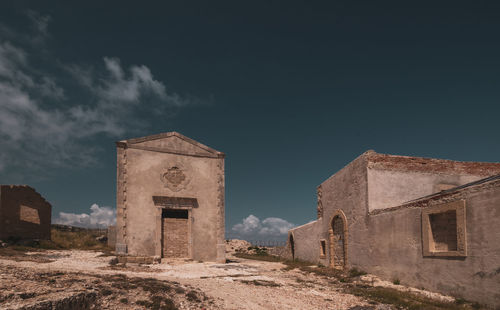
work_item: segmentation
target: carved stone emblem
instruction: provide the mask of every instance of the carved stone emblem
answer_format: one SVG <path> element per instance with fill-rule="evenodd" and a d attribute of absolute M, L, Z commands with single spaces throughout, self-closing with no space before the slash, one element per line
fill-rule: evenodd
<path fill-rule="evenodd" d="M 184 170 L 180 165 L 176 164 L 170 166 L 161 174 L 161 178 L 166 187 L 167 187 L 173 191 L 179 191 L 185 188 L 189 181 Z"/>

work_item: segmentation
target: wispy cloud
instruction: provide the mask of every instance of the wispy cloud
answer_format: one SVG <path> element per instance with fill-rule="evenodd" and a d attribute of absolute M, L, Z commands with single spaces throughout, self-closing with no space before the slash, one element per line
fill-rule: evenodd
<path fill-rule="evenodd" d="M 281 218 L 273 217 L 268 217 L 261 221 L 259 218 L 251 214 L 249 216 L 242 220 L 242 222 L 237 224 L 232 227 L 232 231 L 236 238 L 241 238 L 250 239 L 254 238 L 273 239 L 282 238 L 287 235 L 288 231 L 295 226 L 295 225 Z"/>
<path fill-rule="evenodd" d="M 20 41 L 6 40 L 2 33 L 14 33 L 3 31 L 0 35 L 0 148 L 4 162 L 0 167 L 0 172 L 8 167 L 27 166 L 31 169 L 42 169 L 54 167 L 80 165 L 93 162 L 96 149 L 85 142 L 99 135 L 103 135 L 116 138 L 121 136 L 131 128 L 145 128 L 147 123 L 140 112 L 149 111 L 153 114 L 168 114 L 169 109 L 176 108 L 189 104 L 189 100 L 175 93 L 167 92 L 164 83 L 156 79 L 149 68 L 144 65 L 123 66 L 119 58 L 113 57 L 103 57 L 101 65 L 96 66 L 62 63 L 48 60 L 43 68 L 30 58 L 36 51 L 33 44 L 24 44 Z M 33 40 L 42 40 L 49 36 L 48 27 L 50 16 L 45 16 L 32 11 L 27 13 L 34 26 Z M 72 95 L 63 85 L 79 86 L 78 97 Z M 57 77 L 48 72 L 55 72 L 59 71 Z"/>
<path fill-rule="evenodd" d="M 51 17 L 48 15 L 43 15 L 37 12 L 32 10 L 27 10 L 26 14 L 31 21 L 35 31 L 34 32 L 33 40 L 41 42 L 42 41 L 49 35 L 48 31 L 48 27 L 50 20 L 51 22 Z"/>
<path fill-rule="evenodd" d="M 52 221 L 56 224 L 68 225 L 73 226 L 89 228 L 105 228 L 116 223 L 116 209 L 109 207 L 100 207 L 96 204 L 93 204 L 90 208 L 90 213 L 80 213 L 82 214 L 60 212 L 58 216 Z"/>

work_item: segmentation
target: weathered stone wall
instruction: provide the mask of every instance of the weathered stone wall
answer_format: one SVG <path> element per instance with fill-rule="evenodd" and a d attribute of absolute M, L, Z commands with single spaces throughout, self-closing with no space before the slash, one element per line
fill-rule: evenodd
<path fill-rule="evenodd" d="M 322 202 L 324 213 L 321 231 L 321 238 L 327 240 L 327 245 L 326 258 L 322 263 L 326 265 L 330 265 L 331 259 L 331 248 L 329 232 L 332 226 L 333 215 L 340 209 L 347 219 L 347 227 L 345 239 L 345 244 L 346 268 L 356 265 L 359 258 L 365 254 L 365 241 L 362 236 L 354 232 L 361 232 L 366 231 L 366 225 L 365 220 L 367 212 L 367 186 L 366 153 L 360 156 L 337 173 L 321 184 L 322 192 Z"/>
<path fill-rule="evenodd" d="M 373 210 L 389 208 L 397 206 L 409 201 L 417 199 L 440 191 L 440 187 L 446 185 L 449 187 L 454 187 L 462 185 L 484 178 L 484 176 L 478 175 L 473 175 L 457 174 L 463 172 L 458 172 L 455 174 L 432 173 L 408 171 L 379 170 L 368 168 L 368 188 L 369 210 Z"/>
<path fill-rule="evenodd" d="M 138 139 L 131 139 L 139 143 L 119 143 L 117 150 L 118 155 L 117 226 L 117 251 L 121 244 L 126 244 L 127 254 L 139 256 L 160 256 L 162 251 L 162 235 L 161 206 L 155 204 L 152 196 L 169 197 L 194 198 L 197 203 L 190 211 L 190 235 L 189 240 L 190 258 L 206 261 L 225 261 L 224 226 L 224 161 L 223 154 L 208 153 L 196 146 L 196 142 L 190 143 L 191 140 L 176 133 L 169 133 L 164 137 L 168 142 L 163 139 L 142 142 Z M 164 178 L 166 171 L 172 171 L 179 174 L 179 184 L 168 183 Z"/>
<path fill-rule="evenodd" d="M 331 260 L 331 252 L 329 231 L 334 212 L 341 209 L 345 214 L 347 218 L 346 257 L 346 267 L 349 268 L 352 262 L 356 263 L 357 258 L 363 254 L 363 250 L 364 240 L 357 234 L 350 235 L 349 231 L 362 231 L 366 230 L 365 219 L 367 212 L 367 192 L 366 159 L 366 152 L 338 172 L 322 183 L 318 192 L 321 191 L 321 205 L 323 217 L 314 222 L 289 230 L 294 233 L 295 241 L 295 257 L 298 259 L 322 264 L 328 266 Z M 326 240 L 326 254 L 324 258 L 320 258 L 320 240 Z"/>
<path fill-rule="evenodd" d="M 444 195 L 419 201 L 391 211 L 381 212 L 367 217 L 368 229 L 366 233 L 361 233 L 365 240 L 365 254 L 364 259 L 357 261 L 358 267 L 368 272 L 373 273 L 388 279 L 399 279 L 402 284 L 414 286 L 457 296 L 491 305 L 500 306 L 500 242 L 500 224 L 500 179 L 496 182 L 468 188 Z M 466 233 L 467 255 L 463 257 L 424 257 L 422 246 L 422 209 L 464 199 L 466 210 Z"/>
<path fill-rule="evenodd" d="M 294 245 L 294 258 L 297 259 L 317 263 L 320 261 L 320 249 L 319 240 L 321 225 L 320 226 L 321 220 L 317 220 L 304 225 L 300 226 L 289 231 L 289 235 L 291 234 L 293 239 Z M 287 243 L 290 248 L 290 236 Z"/>
<path fill-rule="evenodd" d="M 357 268 L 380 276 L 388 280 L 399 279 L 401 283 L 463 297 L 467 299 L 498 305 L 500 300 L 498 289 L 500 281 L 500 225 L 500 185 L 498 180 L 483 179 L 500 171 L 500 164 L 490 163 L 463 163 L 451 161 L 384 155 L 368 151 L 318 186 L 319 197 L 318 210 L 319 220 L 291 230 L 295 237 L 295 258 L 331 266 L 331 255 L 335 248 L 329 233 L 333 216 L 341 214 L 347 223 L 344 252 L 347 268 Z M 444 216 L 436 216 L 433 221 L 443 221 L 457 229 L 458 240 L 453 239 L 450 232 L 454 229 L 434 230 L 436 242 L 434 246 L 447 248 L 452 251 L 454 247 L 466 242 L 467 248 L 450 256 L 438 255 L 433 256 L 425 255 L 422 248 L 422 209 L 437 205 L 456 201 L 461 199 L 466 201 L 466 241 L 462 240 L 458 230 L 465 229 L 460 226 L 458 212 L 456 221 Z M 319 258 L 319 242 L 322 238 L 327 241 L 326 258 Z M 468 182 L 477 182 L 467 185 L 463 184 Z M 337 254 L 343 251 L 337 248 Z"/>
<path fill-rule="evenodd" d="M 14 238 L 25 239 L 51 239 L 50 229 L 51 221 L 51 205 L 38 193 L 32 188 L 28 186 L 6 185 L 0 185 L 0 239 Z"/>
<path fill-rule="evenodd" d="M 116 244 L 116 238 L 117 234 L 116 230 L 116 226 L 112 225 L 114 226 L 108 226 L 107 231 L 107 243 L 108 247 L 113 248 L 115 248 Z"/>

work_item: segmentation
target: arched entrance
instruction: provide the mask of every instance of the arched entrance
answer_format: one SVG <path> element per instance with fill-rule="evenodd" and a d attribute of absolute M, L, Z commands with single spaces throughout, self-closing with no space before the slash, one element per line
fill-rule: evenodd
<path fill-rule="evenodd" d="M 289 245 L 292 257 L 292 260 L 294 260 L 295 255 L 295 251 L 294 238 L 292 233 L 290 233 L 289 236 Z"/>
<path fill-rule="evenodd" d="M 330 266 L 337 269 L 344 269 L 347 263 L 347 223 L 346 218 L 344 214 L 341 210 L 337 210 L 333 215 L 330 222 L 329 236 L 330 242 Z"/>

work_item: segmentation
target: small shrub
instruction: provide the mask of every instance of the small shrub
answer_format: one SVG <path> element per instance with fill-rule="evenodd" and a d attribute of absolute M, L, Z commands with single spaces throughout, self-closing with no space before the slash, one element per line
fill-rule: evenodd
<path fill-rule="evenodd" d="M 23 299 L 27 299 L 32 298 L 37 295 L 34 293 L 22 293 L 18 295 L 20 296 L 19 297 Z"/>
<path fill-rule="evenodd" d="M 197 293 L 194 291 L 192 290 L 187 293 L 186 294 L 187 299 L 191 301 L 200 302 L 201 302 L 200 298 L 199 298 Z"/>
<path fill-rule="evenodd" d="M 353 268 L 349 270 L 349 276 L 352 277 L 356 277 L 364 275 L 368 274 L 367 273 L 361 270 L 355 269 L 357 268 Z"/>
<path fill-rule="evenodd" d="M 176 293 L 181 294 L 185 293 L 185 289 L 181 287 L 176 287 L 175 290 Z"/>
<path fill-rule="evenodd" d="M 393 279 L 392 283 L 395 285 L 400 285 L 400 280 L 396 278 L 394 279 Z"/>
<path fill-rule="evenodd" d="M 466 303 L 466 300 L 462 298 L 456 298 L 455 301 L 456 304 L 461 305 Z"/>
<path fill-rule="evenodd" d="M 121 302 L 119 303 L 128 304 L 128 299 L 126 298 L 122 298 L 119 300 Z"/>
<path fill-rule="evenodd" d="M 114 266 L 118 264 L 119 262 L 118 258 L 116 257 L 112 258 L 109 262 L 109 265 Z"/>
<path fill-rule="evenodd" d="M 260 286 L 275 287 L 279 287 L 280 285 L 272 281 L 260 280 L 251 280 L 253 281 L 245 280 L 241 280 L 242 283 L 247 284 L 252 284 L 256 286 Z"/>
<path fill-rule="evenodd" d="M 152 303 L 147 300 L 139 300 L 135 302 L 136 304 L 147 308 L 152 306 Z"/>
<path fill-rule="evenodd" d="M 101 294 L 104 296 L 108 296 L 112 294 L 113 292 L 113 291 L 107 288 L 105 288 L 101 290 Z"/>

